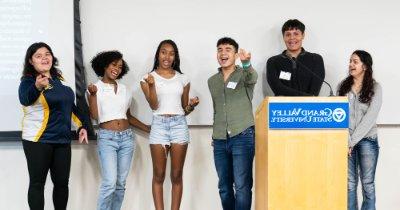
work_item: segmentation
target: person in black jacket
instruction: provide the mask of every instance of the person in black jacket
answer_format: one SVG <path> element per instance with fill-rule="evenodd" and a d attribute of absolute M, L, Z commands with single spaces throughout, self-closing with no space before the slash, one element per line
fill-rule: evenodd
<path fill-rule="evenodd" d="M 282 31 L 283 39 L 287 48 L 287 49 L 280 54 L 269 58 L 267 62 L 267 81 L 276 96 L 318 96 L 325 76 L 325 71 L 322 57 L 318 54 L 305 51 L 302 46 L 302 42 L 305 36 L 305 24 L 296 19 L 286 21 L 282 27 Z"/>

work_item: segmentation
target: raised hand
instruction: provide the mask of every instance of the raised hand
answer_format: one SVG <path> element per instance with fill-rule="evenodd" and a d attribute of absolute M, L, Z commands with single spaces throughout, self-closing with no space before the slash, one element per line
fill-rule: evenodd
<path fill-rule="evenodd" d="M 199 99 L 196 95 L 196 97 L 190 99 L 189 102 L 189 106 L 193 107 L 193 108 L 197 106 L 199 103 Z"/>
<path fill-rule="evenodd" d="M 36 78 L 35 85 L 38 90 L 42 90 L 46 88 L 49 85 L 49 81 L 48 77 L 47 77 L 43 75 L 39 74 Z"/>
<path fill-rule="evenodd" d="M 239 54 L 240 59 L 242 63 L 246 63 L 250 62 L 251 57 L 251 53 L 244 50 L 245 49 L 240 49 L 238 54 Z"/>
<path fill-rule="evenodd" d="M 97 86 L 92 84 L 91 83 L 88 87 L 88 92 L 89 90 L 90 95 L 96 95 L 97 91 Z"/>
<path fill-rule="evenodd" d="M 153 86 L 155 84 L 154 77 L 149 73 L 147 77 L 145 78 L 144 79 L 146 83 L 150 86 Z"/>

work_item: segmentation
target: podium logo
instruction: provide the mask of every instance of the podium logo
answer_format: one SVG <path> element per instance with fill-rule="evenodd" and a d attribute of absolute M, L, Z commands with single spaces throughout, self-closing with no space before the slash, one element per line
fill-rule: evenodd
<path fill-rule="evenodd" d="M 323 103 L 325 102 L 318 103 L 310 102 L 302 103 L 278 102 L 274 102 L 269 104 L 268 119 L 269 124 L 269 128 L 278 129 L 306 129 L 311 128 L 316 129 L 323 128 L 327 129 L 348 128 L 348 103 L 336 103 L 338 102 L 330 103 Z"/>
<path fill-rule="evenodd" d="M 339 123 L 344 121 L 346 118 L 346 111 L 345 113 L 344 109 L 340 108 L 336 108 L 333 112 L 332 114 L 333 120 Z"/>

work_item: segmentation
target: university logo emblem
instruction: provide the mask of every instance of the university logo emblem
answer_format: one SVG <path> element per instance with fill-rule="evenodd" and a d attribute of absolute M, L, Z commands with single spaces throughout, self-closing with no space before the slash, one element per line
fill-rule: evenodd
<path fill-rule="evenodd" d="M 337 122 L 341 122 L 345 120 L 346 118 L 346 112 L 341 108 L 336 108 L 333 112 L 332 114 L 333 120 Z"/>
<path fill-rule="evenodd" d="M 348 120 L 349 116 L 348 111 L 348 103 L 345 102 L 341 103 L 317 102 L 319 103 L 309 102 L 302 103 L 294 102 L 296 103 L 286 102 L 274 102 L 269 104 L 268 120 L 269 124 L 269 128 L 274 129 L 348 129 Z"/>

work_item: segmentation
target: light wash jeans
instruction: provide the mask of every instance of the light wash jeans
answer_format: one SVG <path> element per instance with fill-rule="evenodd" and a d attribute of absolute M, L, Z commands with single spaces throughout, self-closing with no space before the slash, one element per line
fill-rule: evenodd
<path fill-rule="evenodd" d="M 100 163 L 102 178 L 99 195 L 97 209 L 100 210 L 120 210 L 121 208 L 124 196 L 126 180 L 130 169 L 135 147 L 135 142 L 132 130 L 128 129 L 124 131 L 115 131 L 103 129 L 100 129 L 98 135 L 98 154 Z"/>
<path fill-rule="evenodd" d="M 375 204 L 376 200 L 375 193 L 375 174 L 379 152 L 379 147 L 377 138 L 363 138 L 353 149 L 351 155 L 348 160 L 348 210 L 358 210 L 357 197 L 357 191 L 358 177 L 360 176 L 362 187 L 363 202 L 362 203 L 361 210 L 376 210 Z M 357 173 L 360 172 L 360 175 Z"/>

